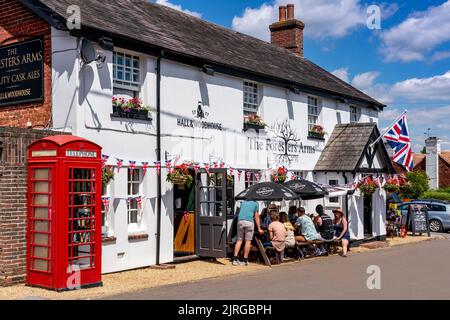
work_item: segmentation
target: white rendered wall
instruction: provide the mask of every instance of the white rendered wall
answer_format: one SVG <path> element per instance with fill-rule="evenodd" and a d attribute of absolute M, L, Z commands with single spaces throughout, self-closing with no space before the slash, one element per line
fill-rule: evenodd
<path fill-rule="evenodd" d="M 125 167 L 116 175 L 109 188 L 113 203 L 110 215 L 111 235 L 117 238 L 116 243 L 103 245 L 103 273 L 113 272 L 152 265 L 156 262 L 156 187 L 158 178 L 153 168 L 145 177 L 142 184 L 143 203 L 141 232 L 149 235 L 149 239 L 142 241 L 128 241 L 129 232 L 127 224 L 127 168 L 128 160 L 153 163 L 156 159 L 156 135 L 155 120 L 151 123 L 134 120 L 112 119 L 112 53 L 104 51 L 97 46 L 98 52 L 106 56 L 106 63 L 101 67 L 94 64 L 81 68 L 77 53 L 78 40 L 65 33 L 53 30 L 52 41 L 53 53 L 53 119 L 54 127 L 94 141 L 103 147 L 103 153 L 110 156 L 110 164 L 114 164 L 116 157 L 125 160 Z M 243 79 L 217 73 L 213 76 L 208 76 L 196 68 L 169 61 L 162 60 L 161 105 L 162 156 L 164 162 L 166 151 L 170 160 L 178 156 L 182 160 L 205 163 L 221 161 L 237 169 L 253 169 L 262 170 L 274 165 L 272 153 L 265 150 L 251 150 L 248 139 L 256 133 L 243 133 Z M 315 180 L 312 172 L 327 141 L 308 140 L 307 118 L 307 95 L 290 93 L 286 89 L 262 84 L 262 100 L 260 112 L 264 121 L 271 126 L 278 121 L 290 120 L 302 143 L 316 148 L 316 153 L 303 153 L 288 166 L 290 170 L 308 172 L 308 180 Z M 173 197 L 172 186 L 165 182 L 166 169 L 162 168 L 163 198 L 161 224 L 161 262 L 173 262 Z M 156 58 L 135 53 L 141 57 L 142 97 L 146 105 L 156 107 Z M 350 106 L 324 98 L 320 121 L 330 135 L 337 123 L 348 123 L 350 118 Z M 177 124 L 177 118 L 192 118 L 199 101 L 204 104 L 204 110 L 210 114 L 205 121 L 221 123 L 223 130 L 181 128 Z M 236 194 L 244 189 L 245 179 L 244 174 L 239 182 L 236 175 Z M 255 137 L 259 141 L 264 142 L 271 136 L 267 131 Z M 369 110 L 363 110 L 361 121 L 368 121 Z M 315 209 L 315 204 L 309 204 L 309 210 Z M 375 122 L 378 115 L 372 111 Z"/>

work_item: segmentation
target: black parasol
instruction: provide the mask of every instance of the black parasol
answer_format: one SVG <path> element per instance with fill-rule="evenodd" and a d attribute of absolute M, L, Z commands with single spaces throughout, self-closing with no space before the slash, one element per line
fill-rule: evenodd
<path fill-rule="evenodd" d="M 292 190 L 285 186 L 281 184 L 270 182 L 265 182 L 254 185 L 236 196 L 236 200 L 246 200 L 263 201 L 267 201 L 298 200 L 298 195 Z"/>
<path fill-rule="evenodd" d="M 325 197 L 328 193 L 326 190 L 317 184 L 306 180 L 292 180 L 285 183 L 284 186 L 292 190 L 303 200 L 307 200 L 320 199 Z"/>

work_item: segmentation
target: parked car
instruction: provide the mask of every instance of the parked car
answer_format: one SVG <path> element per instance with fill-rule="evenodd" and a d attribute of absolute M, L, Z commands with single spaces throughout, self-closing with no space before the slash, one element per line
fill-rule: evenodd
<path fill-rule="evenodd" d="M 412 202 L 400 204 L 397 209 L 401 211 L 402 217 L 402 222 L 406 225 L 406 221 L 409 207 L 410 204 L 415 204 L 426 205 L 428 208 L 429 217 L 430 221 L 430 228 L 432 232 L 445 232 L 450 230 L 450 205 L 448 202 L 435 200 L 417 200 Z"/>

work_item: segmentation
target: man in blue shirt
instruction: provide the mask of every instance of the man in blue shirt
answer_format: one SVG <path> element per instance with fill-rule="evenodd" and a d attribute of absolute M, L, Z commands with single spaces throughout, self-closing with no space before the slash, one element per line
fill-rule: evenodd
<path fill-rule="evenodd" d="M 253 237 L 255 226 L 255 222 L 259 233 L 262 234 L 265 232 L 260 228 L 259 206 L 256 201 L 244 201 L 241 205 L 238 218 L 237 237 L 237 242 L 235 246 L 233 261 L 233 265 L 237 266 L 241 264 L 238 259 L 238 256 L 243 243 L 245 240 L 244 253 L 244 265 L 248 266 L 248 259 L 250 252 L 251 248 L 251 244 Z"/>

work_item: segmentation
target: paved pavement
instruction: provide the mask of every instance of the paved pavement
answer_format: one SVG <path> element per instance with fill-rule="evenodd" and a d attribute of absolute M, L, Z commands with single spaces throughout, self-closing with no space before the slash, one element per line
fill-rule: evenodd
<path fill-rule="evenodd" d="M 117 296 L 109 299 L 156 300 L 168 300 L 173 299 L 189 300 L 234 299 L 239 300 L 314 299 L 450 299 L 450 274 L 447 269 L 450 264 L 450 239 L 443 239 L 351 255 L 347 258 L 336 256 L 277 267 L 258 273 L 170 286 L 145 290 L 138 292 Z M 381 290 L 371 290 L 367 289 L 368 266 L 378 265 L 381 269 Z"/>

